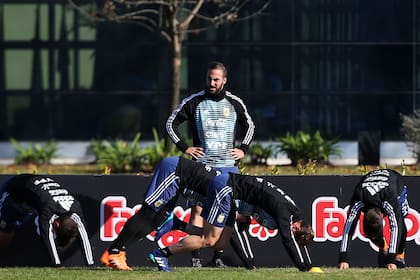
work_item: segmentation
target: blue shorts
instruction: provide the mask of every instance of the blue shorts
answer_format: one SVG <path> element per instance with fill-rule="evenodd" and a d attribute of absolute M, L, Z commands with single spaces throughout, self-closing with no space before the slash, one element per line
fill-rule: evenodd
<path fill-rule="evenodd" d="M 204 206 L 205 196 L 198 193 L 190 190 L 185 190 L 184 195 L 186 199 L 186 206 L 187 208 L 191 208 L 193 206 L 198 206 L 202 207 Z M 239 173 L 239 170 L 237 166 L 233 166 L 231 167 L 212 167 L 212 168 L 221 172 L 222 173 L 227 173 L 229 172 L 237 174 Z"/>
<path fill-rule="evenodd" d="M 212 180 L 208 187 L 207 193 L 205 201 L 203 210 L 201 216 L 210 224 L 217 227 L 222 227 L 226 226 L 233 227 L 235 221 L 236 211 L 235 207 L 232 207 L 233 202 L 232 197 L 232 188 L 227 185 L 227 181 L 229 177 L 229 174 L 223 173 Z"/>
<path fill-rule="evenodd" d="M 146 205 L 150 206 L 157 213 L 163 206 L 167 205 L 170 207 L 175 207 L 176 200 L 179 194 L 179 176 L 175 175 L 175 173 L 179 161 L 179 157 L 169 157 L 162 160 L 159 165 L 155 169 L 154 174 L 147 190 L 145 194 L 144 201 Z"/>

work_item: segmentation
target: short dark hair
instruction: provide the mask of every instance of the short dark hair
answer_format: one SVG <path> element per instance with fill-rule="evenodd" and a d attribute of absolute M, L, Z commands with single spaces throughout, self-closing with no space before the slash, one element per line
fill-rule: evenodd
<path fill-rule="evenodd" d="M 370 208 L 364 213 L 363 224 L 364 232 L 367 238 L 371 239 L 372 240 L 377 240 L 379 241 L 383 239 L 383 220 L 380 209 L 376 208 Z"/>
<path fill-rule="evenodd" d="M 66 214 L 64 215 L 63 215 L 58 218 L 59 224 L 57 228 L 55 229 L 56 237 L 56 243 L 59 248 L 59 249 L 64 250 L 68 248 L 73 242 L 76 238 L 78 234 L 78 228 L 76 223 L 71 217 L 71 215 Z"/>
<path fill-rule="evenodd" d="M 209 70 L 213 70 L 218 69 L 223 71 L 224 78 L 225 77 L 227 77 L 227 70 L 224 64 L 220 62 L 216 61 L 213 61 L 209 63 L 207 68 L 208 72 Z"/>
<path fill-rule="evenodd" d="M 314 233 L 312 228 L 311 225 L 303 223 L 302 223 L 300 227 L 300 229 L 295 232 L 294 233 L 295 238 L 299 246 L 306 246 L 312 241 L 314 237 Z"/>

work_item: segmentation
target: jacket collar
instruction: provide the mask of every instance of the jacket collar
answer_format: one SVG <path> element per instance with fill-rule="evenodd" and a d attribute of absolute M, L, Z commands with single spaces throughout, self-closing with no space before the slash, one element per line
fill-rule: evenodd
<path fill-rule="evenodd" d="M 215 94 L 210 93 L 206 88 L 205 93 L 206 98 L 208 98 L 212 100 L 217 101 L 221 100 L 226 96 L 226 92 L 224 88 L 222 90 Z"/>

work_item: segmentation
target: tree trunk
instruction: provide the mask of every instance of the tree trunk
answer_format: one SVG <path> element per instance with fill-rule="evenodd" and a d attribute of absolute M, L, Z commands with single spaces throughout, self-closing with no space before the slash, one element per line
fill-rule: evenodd
<path fill-rule="evenodd" d="M 179 36 L 175 35 L 174 37 L 173 35 L 173 40 L 171 46 L 173 54 L 172 61 L 172 94 L 170 112 L 171 112 L 179 105 L 180 101 L 180 81 L 181 79 L 180 74 L 181 70 L 182 48 L 182 42 Z"/>
<path fill-rule="evenodd" d="M 181 77 L 180 78 L 181 73 L 182 51 L 182 35 L 175 31 L 171 39 L 172 39 L 170 43 L 172 55 L 171 68 L 172 75 L 171 92 L 171 99 L 168 117 L 179 104 L 180 102 L 180 87 L 181 87 L 180 83 Z M 165 141 L 165 148 L 167 152 L 171 151 L 173 148 L 173 144 L 170 138 L 166 136 Z"/>

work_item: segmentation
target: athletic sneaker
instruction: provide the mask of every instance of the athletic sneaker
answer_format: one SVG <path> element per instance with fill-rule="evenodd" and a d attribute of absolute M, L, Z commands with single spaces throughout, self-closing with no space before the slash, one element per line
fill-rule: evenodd
<path fill-rule="evenodd" d="M 200 268 L 204 265 L 202 265 L 202 260 L 199 258 L 193 258 L 191 259 L 192 267 L 196 268 Z"/>
<path fill-rule="evenodd" d="M 159 271 L 169 272 L 171 271 L 169 267 L 168 260 L 168 258 L 164 256 L 164 255 L 161 250 L 157 249 L 154 249 L 149 255 L 149 257 L 150 261 L 156 265 Z"/>
<path fill-rule="evenodd" d="M 213 258 L 212 263 L 214 267 L 223 268 L 227 267 L 222 260 L 223 259 L 217 258 L 215 259 L 214 260 Z"/>
<path fill-rule="evenodd" d="M 100 259 L 100 261 L 103 265 L 114 268 L 120 270 L 132 270 L 132 268 L 127 265 L 126 260 L 126 253 L 125 251 L 121 251 L 117 254 L 109 254 L 108 249 L 106 249 L 102 255 Z"/>
<path fill-rule="evenodd" d="M 172 230 L 174 223 L 174 214 L 171 212 L 164 221 L 160 224 L 156 230 L 155 237 L 156 242 L 158 240 L 166 233 Z"/>

